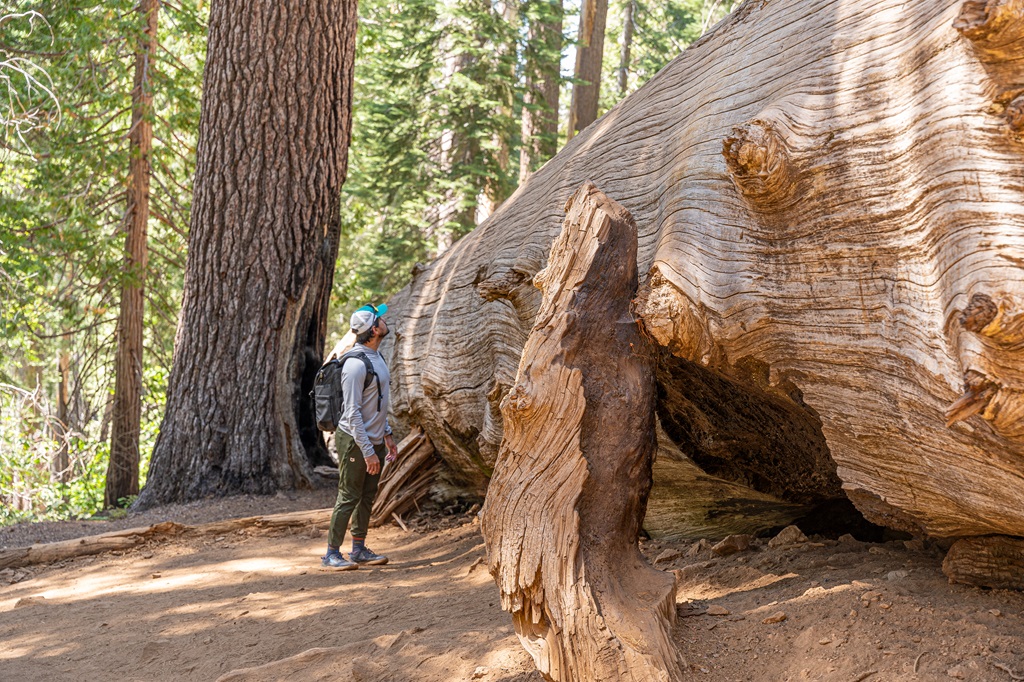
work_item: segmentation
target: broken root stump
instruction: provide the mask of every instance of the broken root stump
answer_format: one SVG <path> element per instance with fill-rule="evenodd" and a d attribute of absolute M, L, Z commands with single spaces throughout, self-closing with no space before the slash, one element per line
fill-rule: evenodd
<path fill-rule="evenodd" d="M 434 447 L 422 428 L 416 426 L 398 446 L 399 454 L 397 460 L 385 467 L 371 513 L 370 526 L 377 527 L 389 521 L 394 514 L 397 521 L 399 515 L 409 510 L 426 495 L 437 471 L 439 461 L 436 456 Z"/>
<path fill-rule="evenodd" d="M 639 552 L 637 540 L 651 486 L 651 466 L 656 447 L 654 353 L 631 316 L 630 303 L 637 290 L 637 228 L 628 211 L 587 182 L 567 202 L 562 232 L 553 244 L 547 266 L 534 280 L 544 294 L 537 320 L 525 346 L 514 386 L 501 405 L 505 432 L 483 510 L 482 527 L 488 551 L 489 569 L 500 589 L 503 608 L 510 612 L 519 638 L 547 679 L 579 682 L 680 680 L 682 663 L 669 635 L 675 612 L 673 576 L 649 567 Z"/>

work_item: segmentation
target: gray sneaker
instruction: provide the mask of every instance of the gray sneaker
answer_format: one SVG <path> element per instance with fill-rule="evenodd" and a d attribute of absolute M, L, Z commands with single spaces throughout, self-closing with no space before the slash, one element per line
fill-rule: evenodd
<path fill-rule="evenodd" d="M 326 568 L 334 570 L 352 570 L 358 568 L 358 564 L 345 559 L 340 552 L 330 552 L 322 558 L 322 565 Z"/>
<path fill-rule="evenodd" d="M 362 549 L 350 552 L 349 557 L 351 561 L 356 562 L 356 564 L 381 565 L 388 563 L 388 557 L 383 555 L 376 554 L 365 545 Z"/>

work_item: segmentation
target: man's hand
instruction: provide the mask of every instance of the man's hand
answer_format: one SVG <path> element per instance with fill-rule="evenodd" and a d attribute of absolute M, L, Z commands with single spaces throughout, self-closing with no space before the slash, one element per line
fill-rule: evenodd
<path fill-rule="evenodd" d="M 381 465 L 379 457 L 375 454 L 373 456 L 365 459 L 367 470 L 368 475 L 375 475 L 379 473 L 381 469 Z"/>
<path fill-rule="evenodd" d="M 384 437 L 384 442 L 388 450 L 385 458 L 387 462 L 394 462 L 398 455 L 398 451 L 397 446 L 394 441 L 393 437 L 389 434 Z"/>

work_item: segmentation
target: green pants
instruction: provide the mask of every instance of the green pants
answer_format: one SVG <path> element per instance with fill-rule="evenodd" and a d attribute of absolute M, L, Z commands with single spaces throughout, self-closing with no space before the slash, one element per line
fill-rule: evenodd
<path fill-rule="evenodd" d="M 339 491 L 332 515 L 327 544 L 332 547 L 340 547 L 351 522 L 351 532 L 354 537 L 365 537 L 368 528 L 372 507 L 377 491 L 381 473 L 368 476 L 365 459 L 359 448 L 353 440 L 344 454 L 339 453 Z M 383 469 L 387 450 L 386 444 L 374 445 L 374 450 L 380 460 Z"/>

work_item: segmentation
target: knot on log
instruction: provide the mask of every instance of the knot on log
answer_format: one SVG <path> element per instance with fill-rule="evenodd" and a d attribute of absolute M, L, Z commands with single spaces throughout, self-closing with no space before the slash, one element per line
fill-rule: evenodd
<path fill-rule="evenodd" d="M 700 364 L 705 367 L 718 367 L 726 362 L 725 352 L 715 341 L 705 311 L 666 278 L 657 263 L 650 271 L 647 281 L 641 289 L 633 303 L 633 313 L 640 321 L 646 333 L 675 356 Z"/>
<path fill-rule="evenodd" d="M 514 268 L 494 273 L 484 278 L 484 267 L 478 275 L 478 280 L 475 284 L 478 291 L 482 298 L 488 302 L 500 299 L 509 299 L 515 290 L 531 281 L 532 277 L 530 273 Z"/>
<path fill-rule="evenodd" d="M 967 0 L 962 6 L 960 13 L 952 27 L 972 44 L 980 59 L 985 65 L 990 77 L 1005 88 L 1019 88 L 1024 85 L 1024 68 L 1021 61 L 1024 56 L 1024 0 Z"/>
<path fill-rule="evenodd" d="M 787 144 L 772 122 L 755 119 L 747 123 L 733 128 L 733 134 L 723 140 L 723 155 L 736 186 L 747 199 L 756 204 L 777 206 L 791 196 L 796 185 L 796 172 L 792 165 Z"/>
<path fill-rule="evenodd" d="M 1012 29 L 1012 24 L 1021 20 L 1021 13 L 1024 4 L 1016 0 L 968 0 L 962 5 L 960 13 L 952 26 L 963 36 L 973 42 L 997 42 L 999 35 L 1008 29 Z"/>
<path fill-rule="evenodd" d="M 1004 116 L 1007 121 L 1011 135 L 1020 139 L 1024 133 L 1024 95 L 1020 95 L 1011 101 L 1005 110 Z"/>
<path fill-rule="evenodd" d="M 530 392 L 521 384 L 516 383 L 501 402 L 501 409 L 503 412 L 507 410 L 513 410 L 519 412 L 526 412 L 534 402 Z"/>
<path fill-rule="evenodd" d="M 994 342 L 996 346 L 1005 351 L 1014 352 L 1024 351 L 1024 312 L 1020 312 L 1011 299 L 1004 297 L 998 302 L 986 294 L 975 294 L 959 318 L 965 331 L 976 333 Z M 1014 366 L 1018 362 L 1013 361 Z"/>
<path fill-rule="evenodd" d="M 964 395 L 950 406 L 945 413 L 947 428 L 957 422 L 965 420 L 985 410 L 998 390 L 998 386 L 981 373 L 969 369 L 965 374 L 964 379 L 965 388 Z"/>
<path fill-rule="evenodd" d="M 1007 438 L 1024 438 L 1024 373 L 1021 369 L 1020 355 L 1024 350 L 1024 314 L 1016 311 L 1013 299 L 1004 294 L 996 298 L 984 293 L 978 293 L 971 296 L 969 303 L 959 314 L 959 323 L 964 333 L 960 337 L 960 351 L 964 372 L 964 394 L 947 409 L 945 414 L 947 427 L 976 415 L 988 421 L 996 432 Z"/>
<path fill-rule="evenodd" d="M 962 311 L 960 321 L 964 329 L 972 332 L 979 333 L 995 319 L 998 313 L 998 307 L 989 295 L 982 294 L 973 294 L 967 307 Z"/>
<path fill-rule="evenodd" d="M 1008 386 L 1005 382 L 974 369 L 969 369 L 965 372 L 964 381 L 965 386 L 963 396 L 952 404 L 945 413 L 947 427 L 976 415 L 988 421 L 996 432 L 1007 438 L 1024 438 L 1024 391 L 1012 386 Z"/>

